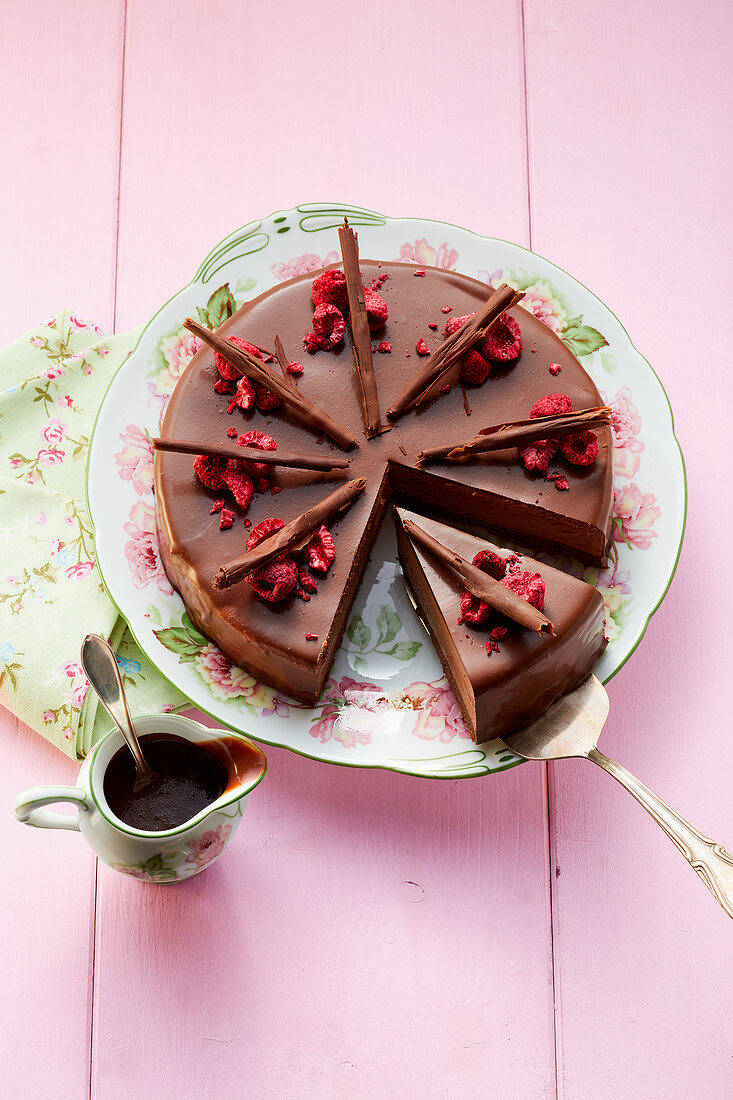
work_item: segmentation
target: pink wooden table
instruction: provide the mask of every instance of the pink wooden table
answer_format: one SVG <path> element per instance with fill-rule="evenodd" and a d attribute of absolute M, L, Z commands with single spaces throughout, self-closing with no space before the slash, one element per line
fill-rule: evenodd
<path fill-rule="evenodd" d="M 719 418 L 731 400 L 733 244 L 730 216 L 733 9 L 727 2 L 551 0 L 301 2 L 81 0 L 61 6 L 39 0 L 6 0 L 0 15 L 2 304 L 0 340 L 8 340 L 67 303 L 109 331 L 139 324 L 186 281 L 213 242 L 253 217 L 311 199 L 339 199 L 396 214 L 435 217 L 532 246 L 586 282 L 620 316 L 670 393 L 687 462 L 690 504 L 687 536 L 674 585 L 636 654 L 611 685 L 612 710 L 604 745 L 711 835 L 733 846 L 730 641 L 724 632 L 730 595 L 731 508 L 718 491 L 730 468 L 731 435 Z M 12 794 L 30 783 L 72 781 L 76 769 L 31 732 L 3 713 L 2 831 L 7 887 L 1 912 L 3 1094 L 15 1098 L 346 1097 L 719 1099 L 733 1094 L 731 924 L 671 845 L 621 789 L 586 764 L 528 765 L 492 779 L 442 783 L 334 768 L 272 750 L 270 777 L 250 803 L 245 825 L 225 861 L 177 889 L 144 888 L 96 864 L 78 836 L 23 829 L 8 814 Z M 459 138 L 467 151 L 445 156 Z"/>

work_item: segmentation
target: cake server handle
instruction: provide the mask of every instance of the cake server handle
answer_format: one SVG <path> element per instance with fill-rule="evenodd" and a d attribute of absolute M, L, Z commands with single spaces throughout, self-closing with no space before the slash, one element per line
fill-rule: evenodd
<path fill-rule="evenodd" d="M 594 747 L 587 753 L 588 758 L 612 776 L 634 796 L 660 826 L 697 873 L 727 914 L 733 918 L 733 857 L 722 844 L 717 843 L 694 827 L 630 772 Z"/>

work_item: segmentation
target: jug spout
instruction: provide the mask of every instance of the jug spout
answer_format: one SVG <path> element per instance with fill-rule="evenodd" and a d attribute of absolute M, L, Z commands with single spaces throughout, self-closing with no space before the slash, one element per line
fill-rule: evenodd
<path fill-rule="evenodd" d="M 200 742 L 201 746 L 218 758 L 227 771 L 227 784 L 221 795 L 209 808 L 210 813 L 224 805 L 249 794 L 265 776 L 267 769 L 267 759 L 260 748 L 243 736 L 233 732 L 227 732 Z"/>

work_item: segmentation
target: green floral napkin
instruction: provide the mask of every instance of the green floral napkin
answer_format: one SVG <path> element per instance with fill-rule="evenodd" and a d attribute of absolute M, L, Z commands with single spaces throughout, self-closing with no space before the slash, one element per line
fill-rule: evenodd
<path fill-rule="evenodd" d="M 84 503 L 85 472 L 89 438 L 96 413 L 112 377 L 135 344 L 137 331 L 107 338 L 98 329 L 66 311 L 0 351 L 0 703 L 70 756 L 82 758 L 111 723 L 87 683 L 79 662 L 80 644 L 89 631 L 106 636 L 115 648 L 134 714 L 182 708 L 188 701 L 160 676 L 139 650 L 103 587 L 96 565 L 91 527 Z"/>

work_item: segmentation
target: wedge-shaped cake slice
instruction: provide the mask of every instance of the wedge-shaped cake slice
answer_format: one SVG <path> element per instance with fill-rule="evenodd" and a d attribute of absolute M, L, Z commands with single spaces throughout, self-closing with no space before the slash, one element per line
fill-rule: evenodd
<path fill-rule="evenodd" d="M 603 598 L 593 587 L 559 570 L 403 508 L 394 509 L 399 553 L 405 579 L 423 622 L 429 632 L 474 741 L 480 742 L 512 733 L 541 715 L 558 697 L 572 690 L 591 673 L 605 647 Z M 461 602 L 466 585 L 450 567 L 408 535 L 403 520 L 411 520 L 447 548 L 471 562 L 479 551 L 490 550 L 508 562 L 509 571 L 540 574 L 545 587 L 543 614 L 552 621 L 554 633 L 539 632 L 520 626 L 493 610 L 481 625 L 463 621 Z"/>

